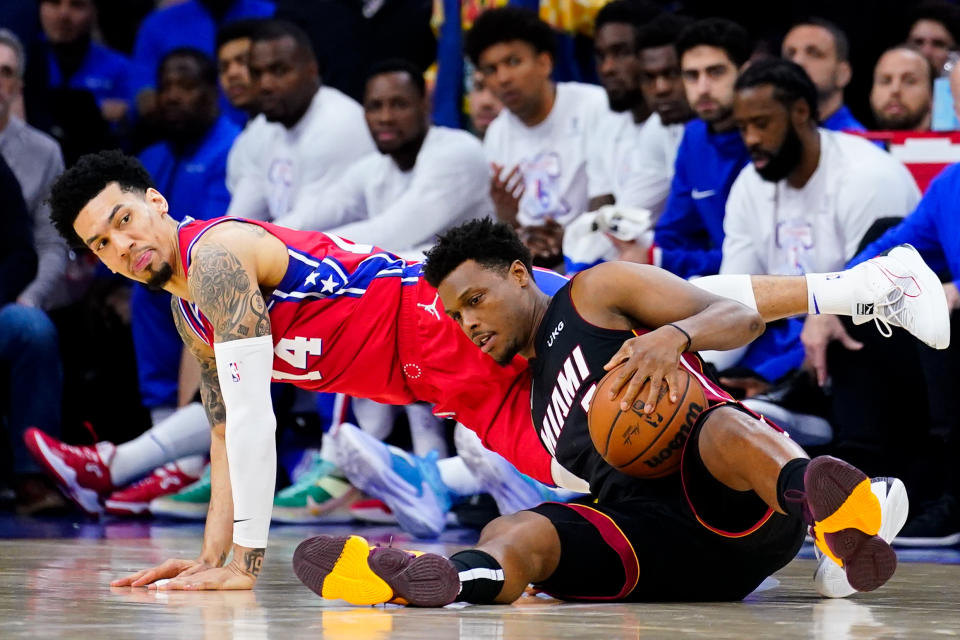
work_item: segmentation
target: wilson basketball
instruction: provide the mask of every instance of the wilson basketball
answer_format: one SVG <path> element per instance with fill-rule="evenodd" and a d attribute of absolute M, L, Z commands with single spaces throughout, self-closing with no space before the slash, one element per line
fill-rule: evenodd
<path fill-rule="evenodd" d="M 609 399 L 609 390 L 622 364 L 607 373 L 599 383 L 593 396 L 588 413 L 588 426 L 593 444 L 607 463 L 625 474 L 642 478 L 662 478 L 679 470 L 682 449 L 700 414 L 707 406 L 705 393 L 697 379 L 681 368 L 683 379 L 676 404 L 670 401 L 665 383 L 661 388 L 656 406 L 652 413 L 644 414 L 643 409 L 650 382 L 645 382 L 635 403 L 625 412 L 620 410 L 620 398 Z"/>

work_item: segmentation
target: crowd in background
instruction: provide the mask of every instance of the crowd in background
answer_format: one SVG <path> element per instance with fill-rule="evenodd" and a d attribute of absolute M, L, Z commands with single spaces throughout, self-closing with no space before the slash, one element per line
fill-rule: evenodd
<path fill-rule="evenodd" d="M 209 430 L 196 398 L 198 373 L 183 352 L 171 315 L 169 295 L 106 273 L 83 249 L 67 246 L 52 228 L 45 199 L 52 181 L 84 153 L 117 147 L 140 158 L 177 219 L 230 215 L 327 232 L 418 260 L 437 234 L 465 220 L 488 216 L 513 224 L 538 264 L 571 275 L 601 261 L 618 259 L 658 266 L 685 278 L 727 273 L 791 275 L 842 270 L 905 242 L 915 245 L 940 276 L 952 311 L 960 305 L 960 222 L 951 207 L 960 195 L 960 168 L 919 175 L 888 150 L 910 136 L 953 144 L 960 95 L 960 7 L 948 2 L 843 2 L 736 3 L 736 8 L 693 1 L 507 2 L 187 0 L 176 1 L 24 0 L 0 7 L 0 212 L 6 232 L 0 245 L 0 413 L 8 436 L 0 445 L 8 459 L 5 501 L 24 514 L 65 507 L 22 439 L 31 426 L 85 448 L 110 470 L 88 482 L 102 507 L 114 514 L 203 513 L 202 477 Z M 936 352 L 898 330 L 857 323 L 820 315 L 773 323 L 745 350 L 706 355 L 723 385 L 752 408 L 776 420 L 812 452 L 834 452 L 869 473 L 903 477 L 915 506 L 903 537 L 930 544 L 960 543 L 960 401 L 960 346 Z M 447 457 L 454 442 L 448 426 L 423 405 L 400 408 L 276 389 L 283 467 L 275 511 L 291 521 L 318 519 L 316 504 L 357 498 L 320 441 L 323 427 L 349 416 L 370 434 L 409 446 L 415 455 Z"/>

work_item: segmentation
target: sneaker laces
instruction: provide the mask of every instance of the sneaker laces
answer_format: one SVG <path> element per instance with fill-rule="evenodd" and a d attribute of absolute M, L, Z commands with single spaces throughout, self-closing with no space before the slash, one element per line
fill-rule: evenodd
<path fill-rule="evenodd" d="M 150 475 L 146 476 L 132 485 L 131 488 L 140 488 L 153 483 L 161 482 L 168 477 L 172 477 L 176 478 L 176 471 L 178 471 L 174 463 L 168 463 L 166 465 L 156 468 Z"/>
<path fill-rule="evenodd" d="M 893 288 L 886 291 L 875 300 L 873 319 L 875 325 L 882 336 L 890 338 L 893 332 L 890 325 L 909 330 L 913 330 L 914 316 L 908 312 L 908 308 L 904 301 L 905 293 L 903 288 L 895 282 Z"/>
<path fill-rule="evenodd" d="M 77 457 L 106 466 L 105 465 L 98 452 L 92 447 L 71 445 L 63 443 L 60 443 L 60 448 L 65 451 Z"/>

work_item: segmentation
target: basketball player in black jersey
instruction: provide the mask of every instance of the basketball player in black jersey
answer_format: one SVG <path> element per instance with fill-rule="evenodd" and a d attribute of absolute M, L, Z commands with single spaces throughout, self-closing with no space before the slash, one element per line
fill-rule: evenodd
<path fill-rule="evenodd" d="M 731 300 L 715 296 L 655 267 L 609 262 L 580 273 L 551 298 L 537 288 L 531 276 L 530 255 L 509 227 L 486 220 L 463 224 L 442 237 L 429 254 L 424 276 L 438 289 L 446 311 L 482 350 L 501 363 L 519 354 L 531 360 L 533 421 L 546 448 L 566 470 L 590 483 L 591 497 L 578 504 L 549 503 L 492 521 L 483 531 L 477 547 L 446 558 L 430 554 L 416 556 L 394 548 L 368 550 L 363 538 L 322 536 L 305 541 L 294 556 L 294 567 L 301 579 L 319 594 L 363 604 L 396 598 L 426 606 L 446 604 L 455 598 L 474 603 L 512 603 L 530 583 L 558 598 L 595 600 L 741 600 L 796 556 L 809 525 L 820 550 L 844 568 L 850 585 L 861 592 L 877 589 L 893 574 L 897 560 L 891 546 L 878 535 L 883 509 L 865 474 L 841 460 L 824 456 L 812 460 L 778 428 L 755 416 L 701 378 L 712 405 L 698 418 L 685 444 L 680 472 L 657 481 L 628 477 L 608 466 L 592 445 L 586 423 L 591 389 L 616 363 L 628 362 L 617 386 L 623 406 L 633 404 L 645 379 L 652 380 L 644 409 L 650 412 L 662 384 L 674 395 L 681 357 L 697 350 L 725 350 L 745 345 L 763 332 L 764 320 L 757 312 Z M 782 286 L 801 285 L 803 277 L 779 280 Z M 562 376 L 561 403 L 553 400 Z"/>

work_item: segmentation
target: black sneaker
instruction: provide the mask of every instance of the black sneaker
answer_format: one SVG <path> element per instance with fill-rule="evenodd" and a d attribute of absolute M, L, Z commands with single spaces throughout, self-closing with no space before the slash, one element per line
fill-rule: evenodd
<path fill-rule="evenodd" d="M 943 547 L 957 545 L 960 541 L 960 503 L 954 495 L 944 494 L 943 496 L 927 504 L 914 518 L 909 521 L 892 543 L 896 546 L 911 547 Z"/>

